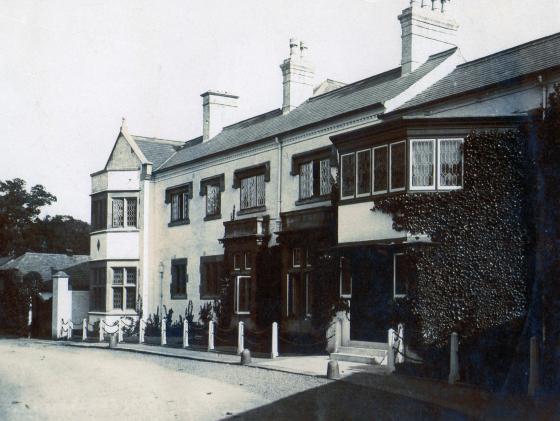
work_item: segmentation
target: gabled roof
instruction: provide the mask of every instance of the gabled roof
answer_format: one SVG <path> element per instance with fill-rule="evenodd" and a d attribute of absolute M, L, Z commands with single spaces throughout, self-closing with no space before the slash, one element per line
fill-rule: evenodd
<path fill-rule="evenodd" d="M 194 144 L 202 142 L 202 137 L 188 141 L 185 145 L 185 142 L 168 140 L 132 135 L 132 137 L 148 161 L 152 163 L 154 169 L 157 169 L 179 149 L 187 144 Z"/>
<path fill-rule="evenodd" d="M 52 274 L 60 270 L 66 271 L 66 269 L 83 263 L 87 263 L 89 258 L 87 255 L 74 255 L 58 254 L 42 253 L 28 252 L 0 266 L 0 270 L 15 269 L 19 271 L 22 276 L 30 272 L 38 272 L 41 276 L 44 283 L 52 279 Z"/>
<path fill-rule="evenodd" d="M 479 90 L 484 88 L 514 80 L 523 76 L 537 73 L 542 71 L 560 66 L 560 32 L 546 37 L 535 40 L 482 58 L 459 65 L 454 71 L 400 107 L 395 111 L 401 111 L 458 95 Z"/>
<path fill-rule="evenodd" d="M 318 96 L 312 97 L 288 114 L 282 114 L 281 110 L 275 110 L 232 125 L 224 128 L 222 132 L 208 141 L 188 148 L 181 149 L 161 166 L 159 170 L 164 170 L 229 150 L 237 147 L 292 131 L 343 115 L 350 112 L 377 106 L 382 109 L 383 103 L 404 92 L 435 69 L 447 59 L 456 52 L 456 48 L 434 55 L 414 72 L 403 75 L 399 67 L 383 73 L 339 88 Z"/>

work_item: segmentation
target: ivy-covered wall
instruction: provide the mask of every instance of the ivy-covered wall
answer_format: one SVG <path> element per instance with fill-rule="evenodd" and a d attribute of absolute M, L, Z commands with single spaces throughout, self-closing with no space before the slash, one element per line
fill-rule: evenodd
<path fill-rule="evenodd" d="M 531 179 L 526 137 L 515 131 L 499 132 L 498 131 L 469 134 L 464 143 L 464 188 L 458 191 L 399 195 L 375 201 L 375 209 L 392 214 L 395 229 L 416 234 L 428 234 L 434 243 L 430 245 L 410 247 L 406 250 L 416 268 L 412 283 L 412 289 L 399 314 L 403 315 L 417 345 L 432 346 L 447 343 L 450 333 L 456 330 L 464 341 L 482 337 L 483 333 L 523 320 L 527 308 L 531 261 L 531 231 L 528 226 L 530 203 L 528 187 Z"/>

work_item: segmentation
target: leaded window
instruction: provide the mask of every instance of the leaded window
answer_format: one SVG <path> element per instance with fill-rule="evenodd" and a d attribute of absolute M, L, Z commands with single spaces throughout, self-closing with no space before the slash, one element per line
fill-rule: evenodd
<path fill-rule="evenodd" d="M 415 189 L 430 188 L 434 187 L 435 179 L 435 147 L 434 140 L 427 139 L 429 140 L 411 140 L 410 163 L 411 168 L 410 173 L 410 188 Z"/>
<path fill-rule="evenodd" d="M 331 173 L 331 168 L 330 159 L 324 159 L 320 161 L 320 195 L 325 195 L 330 194 L 332 190 Z"/>
<path fill-rule="evenodd" d="M 300 179 L 299 177 L 300 185 L 300 199 L 304 199 L 309 198 L 313 196 L 313 161 L 309 161 L 300 165 Z"/>
<path fill-rule="evenodd" d="M 116 228 L 123 227 L 137 227 L 137 198 L 112 198 L 112 226 Z"/>
<path fill-rule="evenodd" d="M 395 191 L 404 190 L 406 178 L 405 179 L 406 167 L 406 145 L 404 141 L 402 142 L 394 143 L 390 145 L 390 190 Z"/>
<path fill-rule="evenodd" d="M 112 267 L 112 281 L 113 303 L 113 310 L 123 310 L 127 309 L 131 310 L 135 310 L 136 306 L 137 269 L 134 267 Z"/>
<path fill-rule="evenodd" d="M 107 227 L 107 197 L 102 198 L 96 197 L 98 198 L 92 199 L 91 219 L 92 223 L 92 230 L 104 229 L 108 228 Z"/>
<path fill-rule="evenodd" d="M 252 176 L 241 179 L 240 188 L 240 209 L 242 210 L 265 206 L 265 174 L 260 174 L 258 175 Z"/>
<path fill-rule="evenodd" d="M 366 150 L 357 152 L 357 195 L 360 196 L 367 195 L 371 194 L 371 150 Z"/>
<path fill-rule="evenodd" d="M 462 185 L 463 169 L 462 146 L 462 139 L 439 139 L 439 187 L 444 189 L 447 188 L 451 189 L 461 187 Z"/>
<path fill-rule="evenodd" d="M 188 215 L 189 217 L 188 209 L 189 193 L 186 191 L 180 191 L 171 193 L 171 222 L 188 221 Z"/>
<path fill-rule="evenodd" d="M 330 194 L 332 188 L 331 184 L 330 163 L 330 159 L 319 159 L 302 163 L 299 168 L 300 194 L 299 199 L 306 199 Z"/>
<path fill-rule="evenodd" d="M 373 148 L 373 193 L 386 193 L 388 190 L 388 147 L 387 145 Z"/>
<path fill-rule="evenodd" d="M 350 197 L 354 197 L 355 193 L 356 181 L 356 172 L 355 153 L 343 155 L 341 157 L 341 184 L 342 182 L 341 191 L 341 197 L 344 198 Z"/>
<path fill-rule="evenodd" d="M 124 225 L 124 198 L 120 198 L 122 199 L 113 199 L 112 205 L 113 221 L 113 227 L 123 227 Z"/>
<path fill-rule="evenodd" d="M 206 185 L 206 216 L 215 216 L 221 214 L 220 205 L 220 186 L 216 184 Z"/>

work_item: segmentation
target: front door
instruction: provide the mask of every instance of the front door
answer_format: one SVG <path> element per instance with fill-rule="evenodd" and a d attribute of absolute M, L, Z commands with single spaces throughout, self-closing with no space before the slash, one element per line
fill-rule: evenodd
<path fill-rule="evenodd" d="M 392 255 L 388 250 L 359 249 L 352 257 L 352 295 L 350 307 L 350 339 L 356 341 L 379 342 L 385 343 L 387 339 L 387 331 L 391 326 L 393 293 L 392 276 L 393 272 Z"/>

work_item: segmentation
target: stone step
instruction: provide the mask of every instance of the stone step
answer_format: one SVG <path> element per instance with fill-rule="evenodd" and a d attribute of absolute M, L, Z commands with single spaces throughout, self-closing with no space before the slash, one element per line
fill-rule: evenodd
<path fill-rule="evenodd" d="M 339 347 L 337 352 L 344 354 L 349 354 L 366 356 L 371 357 L 381 357 L 381 358 L 385 356 L 387 352 L 385 349 L 368 348 L 358 347 Z"/>
<path fill-rule="evenodd" d="M 330 355 L 332 360 L 359 363 L 374 365 L 386 365 L 386 358 L 377 356 L 370 356 L 354 354 L 350 354 L 337 352 Z"/>

